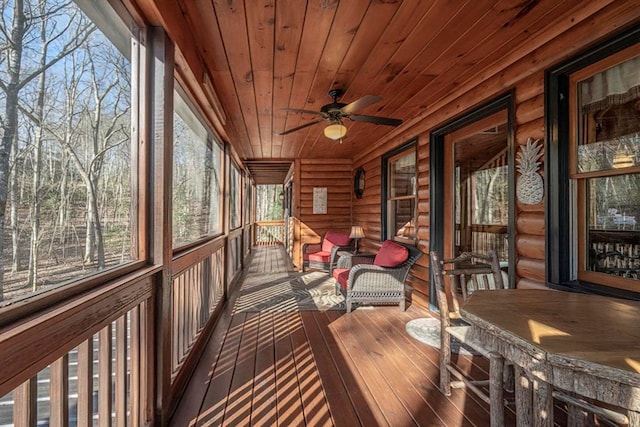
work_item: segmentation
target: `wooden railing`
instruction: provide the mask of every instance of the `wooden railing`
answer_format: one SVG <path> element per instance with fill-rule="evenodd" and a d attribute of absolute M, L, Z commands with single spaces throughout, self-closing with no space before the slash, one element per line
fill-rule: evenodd
<path fill-rule="evenodd" d="M 465 239 L 461 239 L 460 230 L 457 230 L 459 243 L 461 240 L 468 242 L 466 246 L 459 245 L 459 251 L 471 251 L 479 253 L 486 253 L 490 250 L 496 250 L 499 260 L 506 261 L 509 259 L 508 248 L 507 244 L 508 240 L 507 227 L 499 225 L 472 225 L 461 231 L 464 233 L 469 233 Z"/>
<path fill-rule="evenodd" d="M 284 245 L 284 221 L 280 220 L 281 221 L 256 221 L 254 227 L 254 245 L 263 246 Z"/>
<path fill-rule="evenodd" d="M 188 263 L 186 268 L 178 271 L 173 277 L 172 304 L 172 355 L 171 364 L 172 380 L 175 378 L 213 312 L 218 309 L 224 297 L 224 240 L 220 241 L 204 250 L 205 257 L 194 264 Z M 190 254 L 187 258 L 198 259 L 197 255 Z"/>
<path fill-rule="evenodd" d="M 253 243 L 253 228 L 251 224 L 247 225 L 246 224 L 244 228 L 243 229 L 243 257 L 247 257 L 250 253 L 252 249 Z"/>
<path fill-rule="evenodd" d="M 149 334 L 152 294 L 152 275 L 139 275 L 104 286 L 56 306 L 37 316 L 30 316 L 4 328 L 0 333 L 0 425 L 30 426 L 42 423 L 49 425 L 92 425 L 111 426 L 142 425 L 148 422 L 150 408 L 143 407 L 150 402 L 151 392 L 148 369 L 153 367 L 153 337 Z"/>
<path fill-rule="evenodd" d="M 134 426 L 165 422 L 178 401 L 226 298 L 227 289 L 241 273 L 244 253 L 243 244 L 251 228 L 245 227 L 181 253 L 172 260 L 170 279 L 164 279 L 162 266 L 143 267 L 135 272 L 74 296 L 68 296 L 48 305 L 26 304 L 13 316 L 2 315 L 0 333 L 0 425 L 31 426 L 39 423 L 51 425 L 67 425 Z"/>
<path fill-rule="evenodd" d="M 242 269 L 243 253 L 242 247 L 243 245 L 243 230 L 240 228 L 232 231 L 228 234 L 227 244 L 227 251 L 228 257 L 226 265 L 227 269 L 227 282 L 230 286 L 239 275 Z"/>

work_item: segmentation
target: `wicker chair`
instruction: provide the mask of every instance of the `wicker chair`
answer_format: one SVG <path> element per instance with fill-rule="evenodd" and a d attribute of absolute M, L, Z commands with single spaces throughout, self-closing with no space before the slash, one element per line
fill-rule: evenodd
<path fill-rule="evenodd" d="M 401 310 L 405 311 L 405 291 L 404 282 L 412 266 L 423 253 L 417 247 L 390 241 L 385 241 L 376 256 L 356 255 L 349 257 L 341 257 L 332 275 L 336 281 L 336 289 L 345 295 L 347 312 L 351 311 L 352 303 L 398 303 Z"/>
<path fill-rule="evenodd" d="M 323 270 L 331 274 L 337 260 L 337 251 L 353 251 L 354 247 L 353 240 L 349 237 L 349 233 L 345 233 L 336 231 L 329 230 L 324 235 L 321 242 L 317 243 L 306 243 L 302 245 L 303 263 L 302 270 L 304 272 L 308 268 Z"/>
<path fill-rule="evenodd" d="M 441 323 L 440 374 L 440 388 L 445 395 L 451 395 L 451 388 L 467 387 L 491 406 L 491 426 L 504 424 L 503 384 L 511 378 L 504 368 L 504 360 L 500 354 L 487 351 L 475 341 L 471 335 L 471 328 L 460 320 L 459 299 L 465 299 L 475 291 L 505 288 L 505 283 L 495 250 L 486 255 L 474 253 L 464 253 L 454 259 L 442 260 L 436 252 L 431 251 L 431 267 L 436 290 Z M 489 359 L 491 381 L 468 379 L 451 361 L 451 341 L 452 337 L 472 348 Z M 490 386 L 488 395 L 480 386 Z M 449 277 L 449 289 L 445 284 L 445 277 Z M 458 381 L 451 381 L 452 374 Z M 452 304 L 449 304 L 448 289 L 449 293 Z"/>

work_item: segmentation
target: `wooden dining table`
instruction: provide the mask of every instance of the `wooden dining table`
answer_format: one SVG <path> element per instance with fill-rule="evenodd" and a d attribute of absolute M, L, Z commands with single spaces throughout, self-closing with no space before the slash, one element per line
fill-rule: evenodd
<path fill-rule="evenodd" d="M 515 365 L 515 396 L 518 425 L 553 426 L 553 397 L 567 403 L 569 408 L 568 424 L 579 425 L 587 413 L 598 413 L 622 424 L 640 427 L 640 302 L 593 295 L 550 290 L 508 289 L 475 292 L 461 308 L 461 315 L 471 325 L 474 336 L 488 351 L 496 351 Z"/>

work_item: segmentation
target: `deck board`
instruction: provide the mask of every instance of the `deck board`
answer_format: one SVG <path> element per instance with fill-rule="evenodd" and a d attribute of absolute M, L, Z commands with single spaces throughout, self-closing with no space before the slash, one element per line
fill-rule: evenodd
<path fill-rule="evenodd" d="M 483 419 L 486 415 L 486 407 L 476 401 L 475 396 L 471 396 L 460 389 L 453 389 L 451 397 L 444 396 L 439 389 L 439 355 L 437 350 L 420 343 L 405 334 L 401 323 L 392 321 L 374 309 L 370 314 L 372 321 L 381 326 L 381 330 L 389 339 L 384 340 L 393 344 L 411 364 L 405 371 L 410 372 L 418 372 L 427 382 L 421 383 L 420 387 L 428 403 L 444 421 L 446 425 L 468 425 L 473 424 L 472 420 Z"/>
<path fill-rule="evenodd" d="M 233 307 L 242 282 L 231 297 L 206 347 L 193 376 L 171 421 L 171 426 L 270 425 L 349 426 L 483 426 L 489 423 L 488 406 L 463 390 L 454 390 L 450 398 L 439 392 L 438 351 L 415 340 L 406 334 L 405 325 L 411 319 L 433 315 L 427 311 L 411 303 L 405 313 L 394 306 L 359 307 L 349 314 L 339 311 L 234 312 Z M 256 247 L 241 281 L 248 283 L 277 283 L 279 276 L 284 281 L 291 266 L 282 248 Z M 488 364 L 483 359 L 460 356 L 460 364 L 475 372 L 486 371 Z M 513 414 L 509 411 L 507 421 L 514 424 Z"/>
<path fill-rule="evenodd" d="M 276 386 L 278 425 L 304 425 L 304 415 L 302 411 L 302 402 L 293 352 L 289 319 L 293 315 L 290 313 L 278 313 L 275 315 L 276 321 L 277 338 L 276 343 Z"/>
<path fill-rule="evenodd" d="M 317 316 L 310 312 L 301 312 L 301 317 L 317 367 L 319 379 L 324 388 L 330 414 L 336 425 L 358 425 L 360 421 L 354 408 L 355 404 L 347 405 L 343 404 L 350 401 L 350 395 L 347 391 L 347 387 L 338 368 L 344 364 L 342 360 L 336 361 L 328 347 L 319 325 L 316 319 L 323 317 Z M 340 410 L 335 410 L 331 411 L 331 408 L 340 408 Z"/>
<path fill-rule="evenodd" d="M 273 318 L 273 313 L 265 312 L 267 313 L 260 313 L 260 322 L 256 355 L 256 366 L 251 414 L 251 425 L 275 425 L 277 422 L 277 412 L 276 397 L 273 393 L 275 385 L 275 348 L 273 336 L 274 327 Z"/>

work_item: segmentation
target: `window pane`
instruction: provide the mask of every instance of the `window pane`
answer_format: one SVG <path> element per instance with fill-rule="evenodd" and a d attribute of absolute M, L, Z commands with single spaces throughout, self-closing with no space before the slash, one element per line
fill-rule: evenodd
<path fill-rule="evenodd" d="M 250 182 L 247 177 L 244 181 L 244 224 L 249 224 L 251 220 L 250 215 L 250 209 L 252 201 L 252 196 Z"/>
<path fill-rule="evenodd" d="M 240 186 L 240 173 L 235 164 L 232 164 L 230 176 L 230 225 L 231 229 L 234 229 L 240 227 L 241 223 L 240 207 L 241 203 Z"/>
<path fill-rule="evenodd" d="M 503 166 L 481 170 L 473 172 L 471 179 L 472 180 L 473 214 L 473 224 L 496 225 L 508 225 L 508 166 Z"/>
<path fill-rule="evenodd" d="M 175 96 L 174 132 L 173 193 L 173 246 L 176 247 L 210 234 L 214 234 L 220 231 L 220 210 L 221 190 L 219 173 L 221 169 L 221 151 L 217 144 L 210 141 L 206 129 L 183 101 L 177 92 Z"/>
<path fill-rule="evenodd" d="M 24 1 L 4 3 L 0 43 L 4 50 L 0 64 L 0 79 L 4 88 L 13 80 L 19 88 L 16 98 L 0 90 L 0 134 L 9 149 L 0 164 L 0 175 L 8 178 L 0 190 L 7 200 L 6 209 L 0 213 L 3 225 L 0 252 L 3 256 L 3 269 L 0 273 L 0 300 L 11 300 L 35 291 L 45 290 L 130 261 L 136 257 L 131 248 L 132 215 L 131 210 L 131 141 L 131 59 L 121 53 L 101 31 L 94 28 L 89 18 L 72 3 Z M 24 14 L 27 25 L 19 28 L 9 16 Z M 7 34 L 21 38 L 23 46 L 7 42 Z"/>
<path fill-rule="evenodd" d="M 501 262 L 507 262 L 509 257 L 508 250 L 509 199 L 508 158 L 508 131 L 506 109 L 486 118 L 486 123 L 492 125 L 479 132 L 464 129 L 458 130 L 463 137 L 453 139 L 454 168 L 454 197 L 455 227 L 453 235 L 454 254 L 470 251 L 484 253 L 495 249 Z M 540 176 L 533 170 L 534 177 Z M 478 126 L 477 122 L 470 126 Z"/>
<path fill-rule="evenodd" d="M 416 179 L 416 155 L 415 150 L 411 150 L 411 152 L 390 162 L 390 192 L 389 196 L 392 198 L 397 197 L 415 195 Z"/>
<path fill-rule="evenodd" d="M 599 178 L 594 178 L 587 180 L 587 216 L 589 256 L 587 270 L 600 272 L 637 279 L 640 272 L 640 229 L 637 218 L 640 213 L 640 174 L 634 174 Z"/>
<path fill-rule="evenodd" d="M 414 219 L 415 209 L 415 199 L 411 198 L 412 199 L 392 200 L 389 201 L 388 217 L 389 221 L 388 228 L 392 235 L 398 237 L 414 238 L 416 234 Z"/>
<path fill-rule="evenodd" d="M 640 111 L 638 107 L 640 100 L 640 57 L 636 57 L 616 66 L 610 68 L 578 83 L 579 138 L 578 151 L 578 172 L 588 172 L 630 167 L 640 164 Z"/>
<path fill-rule="evenodd" d="M 257 185 L 256 188 L 256 221 L 274 221 L 283 219 L 284 212 L 283 205 L 284 199 L 283 186 L 278 184 L 279 185 Z"/>

